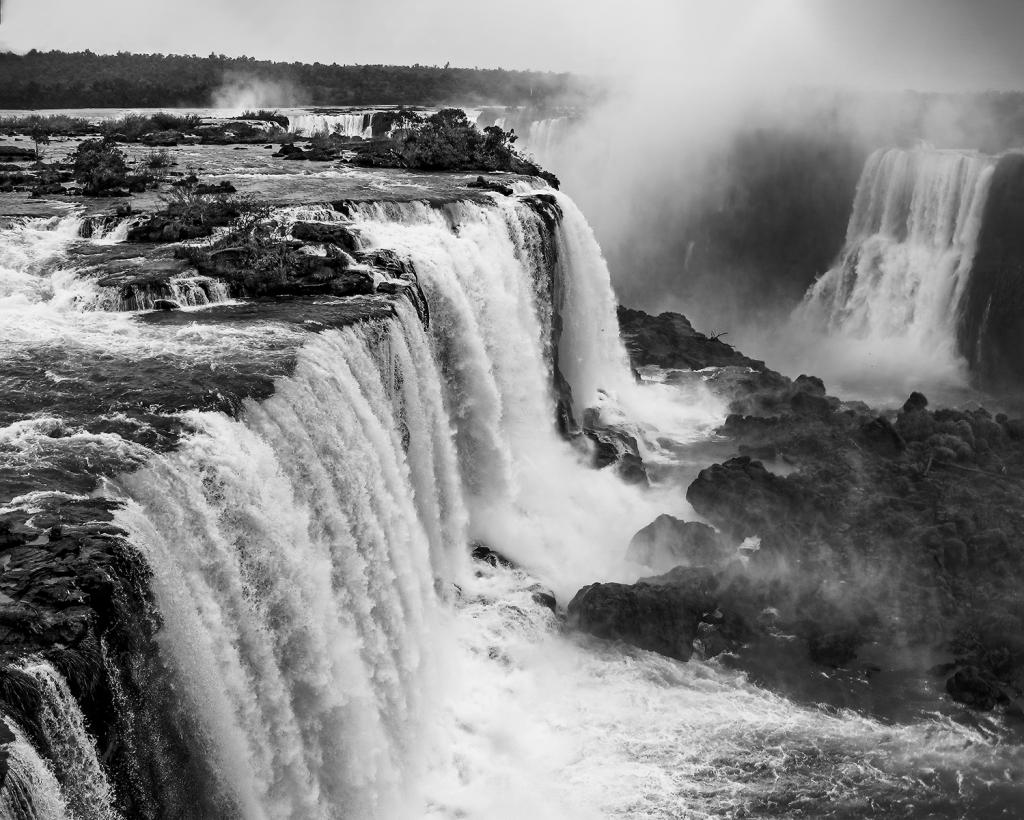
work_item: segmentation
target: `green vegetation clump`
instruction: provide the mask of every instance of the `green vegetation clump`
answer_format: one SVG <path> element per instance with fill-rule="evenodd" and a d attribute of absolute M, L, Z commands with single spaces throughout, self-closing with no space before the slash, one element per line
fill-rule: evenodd
<path fill-rule="evenodd" d="M 79 136 L 96 133 L 97 127 L 85 119 L 61 114 L 45 115 L 34 115 L 0 117 L 0 133 L 7 135 L 41 133 L 47 136 Z"/>
<path fill-rule="evenodd" d="M 275 123 L 286 129 L 289 127 L 289 118 L 285 115 L 281 114 L 275 110 L 258 109 L 260 110 L 246 110 L 240 115 L 230 119 L 241 120 L 254 120 Z"/>
<path fill-rule="evenodd" d="M 167 112 L 159 112 L 152 115 L 130 113 L 120 118 L 107 121 L 100 126 L 100 130 L 104 137 L 130 142 L 139 141 L 144 135 L 159 132 L 182 132 L 191 130 L 199 126 L 203 120 L 195 114 L 180 115 Z"/>
<path fill-rule="evenodd" d="M 559 183 L 558 178 L 524 157 L 515 150 L 516 135 L 497 126 L 489 126 L 481 133 L 461 109 L 444 109 L 413 124 L 407 133 L 400 133 L 391 138 L 377 139 L 357 148 L 356 164 L 372 167 L 400 167 L 425 171 L 488 172 L 501 171 L 542 177 L 557 189 Z"/>
<path fill-rule="evenodd" d="M 125 154 L 113 144 L 107 141 L 94 139 L 85 141 L 79 145 L 72 157 L 75 179 L 82 184 L 86 195 L 101 195 L 105 193 L 126 188 L 129 184 L 129 170 Z"/>

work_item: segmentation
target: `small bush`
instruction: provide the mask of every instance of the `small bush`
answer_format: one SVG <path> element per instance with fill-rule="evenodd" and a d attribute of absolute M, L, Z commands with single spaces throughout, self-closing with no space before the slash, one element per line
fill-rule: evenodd
<path fill-rule="evenodd" d="M 231 118 L 238 120 L 255 120 L 276 123 L 286 130 L 289 125 L 289 119 L 287 116 L 275 111 L 260 109 L 255 111 L 251 110 L 244 111 L 241 115 Z"/>
<path fill-rule="evenodd" d="M 74 173 L 76 180 L 84 186 L 87 195 L 96 195 L 115 189 L 123 188 L 128 185 L 128 168 L 126 158 L 123 152 L 109 141 L 92 139 L 80 144 L 73 155 Z"/>
<path fill-rule="evenodd" d="M 115 139 L 131 142 L 138 142 L 144 134 L 162 131 L 177 131 L 181 132 L 193 129 L 201 124 L 201 118 L 195 114 L 181 115 L 165 112 L 159 112 L 150 116 L 132 113 L 127 114 L 123 117 L 106 121 L 99 128 L 106 139 Z"/>
<path fill-rule="evenodd" d="M 158 148 L 150 151 L 148 155 L 144 158 L 144 163 L 147 168 L 155 170 L 167 168 L 173 165 L 174 162 L 168 149 L 164 148 Z"/>
<path fill-rule="evenodd" d="M 0 133 L 11 135 L 16 134 L 31 134 L 32 130 L 51 136 L 77 136 L 96 132 L 97 128 L 87 120 L 60 114 L 52 115 L 31 115 L 20 117 L 6 117 L 0 118 Z"/>

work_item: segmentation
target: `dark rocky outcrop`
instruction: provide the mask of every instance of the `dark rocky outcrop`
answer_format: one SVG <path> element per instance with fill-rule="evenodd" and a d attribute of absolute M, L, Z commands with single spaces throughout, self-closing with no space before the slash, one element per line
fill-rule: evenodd
<path fill-rule="evenodd" d="M 968 287 L 964 300 L 958 335 L 961 349 L 982 384 L 988 388 L 1012 390 L 1018 394 L 1024 382 L 1024 361 L 1020 354 L 1024 344 L 1024 238 L 1019 228 L 1024 215 L 1024 153 L 1014 152 L 1002 156 L 996 165 L 985 205 Z"/>
<path fill-rule="evenodd" d="M 92 730 L 116 792 L 116 802 L 127 817 L 157 817 L 166 806 L 193 804 L 197 797 L 184 794 L 182 782 L 202 783 L 209 774 L 189 750 L 176 716 L 167 708 L 172 684 L 154 643 L 159 621 L 150 599 L 148 566 L 111 520 L 112 503 L 101 499 L 69 500 L 54 496 L 43 502 L 43 511 L 30 515 L 20 510 L 0 515 L 0 708 L 27 732 L 37 748 L 49 749 L 38 718 L 41 695 L 36 679 L 20 666 L 28 658 L 45 659 L 65 678 Z M 0 759 L 13 736 L 5 730 L 0 737 Z M 0 787 L 6 768 L 0 760 Z"/>
<path fill-rule="evenodd" d="M 589 407 L 584 413 L 581 428 L 582 434 L 592 447 L 591 453 L 593 466 L 599 469 L 613 465 L 620 476 L 629 483 L 644 484 L 648 483 L 647 471 L 639 451 L 639 446 L 635 437 L 617 425 L 607 423 L 602 419 L 599 411 Z"/>
<path fill-rule="evenodd" d="M 495 192 L 507 196 L 512 196 L 514 192 L 512 188 L 497 181 L 485 179 L 483 176 L 478 176 L 474 181 L 467 183 L 467 187 L 481 189 Z"/>
<path fill-rule="evenodd" d="M 614 583 L 592 584 L 578 591 L 568 606 L 569 624 L 599 638 L 617 640 L 679 660 L 689 660 L 693 654 L 699 626 L 715 610 L 715 600 L 709 588 L 714 582 L 709 575 L 697 574 L 672 584 L 639 583 L 632 585 Z"/>
<path fill-rule="evenodd" d="M 697 370 L 709 367 L 738 367 L 765 370 L 764 362 L 748 358 L 717 337 L 709 337 L 695 330 L 685 316 L 677 313 L 666 312 L 653 316 L 642 311 L 619 306 L 618 313 L 620 331 L 634 367 L 654 365 L 667 369 L 686 369 Z"/>
<path fill-rule="evenodd" d="M 350 253 L 356 252 L 359 248 L 358 239 L 350 226 L 336 223 L 312 222 L 296 222 L 291 229 L 291 234 L 294 238 L 307 242 L 332 244 Z"/>
<path fill-rule="evenodd" d="M 665 571 L 677 566 L 707 566 L 720 562 L 730 551 L 727 541 L 708 525 L 697 522 L 683 521 L 664 513 L 635 534 L 629 545 L 626 555 L 627 559 L 659 571 Z"/>

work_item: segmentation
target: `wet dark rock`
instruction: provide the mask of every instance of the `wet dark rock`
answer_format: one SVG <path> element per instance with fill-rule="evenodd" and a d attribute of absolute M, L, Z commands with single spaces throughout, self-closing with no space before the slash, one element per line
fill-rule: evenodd
<path fill-rule="evenodd" d="M 630 560 L 658 570 L 666 570 L 680 565 L 693 566 L 707 566 L 719 563 L 728 553 L 728 546 L 714 529 L 703 523 L 683 521 L 664 513 L 638 532 L 630 542 L 626 556 Z"/>
<path fill-rule="evenodd" d="M 764 362 L 747 358 L 717 337 L 709 337 L 696 331 L 685 317 L 677 313 L 666 312 L 654 317 L 641 311 L 619 306 L 618 313 L 621 334 L 634 366 L 656 365 L 663 368 L 697 370 L 709 367 L 724 367 L 731 366 L 761 370 L 765 368 Z"/>
<path fill-rule="evenodd" d="M 211 236 L 215 225 L 192 222 L 175 215 L 165 214 L 153 214 L 137 224 L 132 225 L 129 229 L 127 238 L 129 242 L 174 242 Z"/>
<path fill-rule="evenodd" d="M 824 523 L 827 519 L 825 510 L 818 509 L 813 491 L 796 478 L 778 476 L 768 471 L 761 462 L 742 456 L 702 470 L 686 492 L 687 499 L 700 514 L 719 524 L 720 528 L 737 541 L 753 536 L 759 536 L 767 543 L 783 542 L 793 528 L 802 529 L 814 519 Z"/>
<path fill-rule="evenodd" d="M 514 569 L 518 566 L 512 562 L 499 552 L 483 544 L 475 544 L 471 552 L 471 557 L 475 560 L 489 564 L 494 567 L 502 567 L 508 569 Z"/>
<path fill-rule="evenodd" d="M 905 413 L 913 413 L 919 411 L 924 411 L 928 405 L 928 399 L 921 393 L 916 391 L 911 393 L 901 409 Z"/>
<path fill-rule="evenodd" d="M 538 584 L 534 584 L 529 588 L 532 600 L 540 606 L 548 609 L 554 613 L 557 611 L 557 601 L 555 596 L 550 590 L 543 587 Z"/>
<path fill-rule="evenodd" d="M 478 176 L 474 181 L 467 183 L 467 187 L 481 189 L 495 192 L 507 196 L 512 196 L 514 191 L 511 187 L 496 181 L 486 179 L 482 176 Z"/>
<path fill-rule="evenodd" d="M 889 420 L 883 417 L 878 417 L 861 425 L 860 430 L 861 436 L 867 446 L 880 455 L 886 457 L 896 457 L 906 449 L 906 442 Z"/>
<path fill-rule="evenodd" d="M 568 605 L 569 624 L 583 631 L 603 639 L 620 640 L 637 647 L 683 661 L 689 660 L 694 653 L 693 641 L 698 637 L 698 627 L 709 606 L 707 599 L 699 597 L 689 598 L 684 590 L 671 586 L 644 584 L 597 583 L 581 588 Z"/>
<path fill-rule="evenodd" d="M 180 304 L 171 300 L 163 299 L 157 299 L 153 301 L 153 309 L 158 310 L 180 310 L 181 308 Z"/>
<path fill-rule="evenodd" d="M 149 593 L 149 568 L 111 520 L 116 504 L 101 498 L 75 501 L 55 497 L 41 501 L 44 510 L 31 516 L 20 509 L 0 515 L 0 641 L 0 709 L 22 727 L 39 749 L 47 749 L 39 721 L 40 696 L 35 678 L 20 670 L 20 664 L 31 657 L 48 661 L 64 677 L 81 708 L 101 750 L 119 802 L 129 816 L 154 816 L 155 804 L 172 796 L 157 770 L 168 766 L 190 777 L 198 777 L 201 764 L 189 759 L 170 714 L 162 714 L 159 707 L 169 695 L 169 685 L 156 649 L 155 637 L 159 624 Z M 12 734 L 0 723 L 0 777 L 5 765 L 3 748 Z M 133 709 L 125 710 L 119 696 L 128 699 Z"/>
<path fill-rule="evenodd" d="M 640 455 L 638 443 L 632 434 L 616 425 L 605 422 L 596 408 L 588 408 L 584 413 L 581 428 L 583 436 L 592 444 L 592 464 L 597 469 L 612 466 L 627 483 L 646 484 L 649 480 L 646 468 Z"/>
<path fill-rule="evenodd" d="M 1000 701 L 1005 699 L 1000 686 L 992 677 L 984 674 L 976 667 L 970 666 L 958 671 L 946 681 L 946 690 L 952 699 L 975 709 L 986 711 L 992 710 Z"/>
<path fill-rule="evenodd" d="M 331 243 L 350 253 L 356 252 L 359 248 L 359 244 L 357 236 L 350 226 L 336 223 L 312 222 L 296 222 L 291 229 L 291 235 L 295 238 L 306 242 L 323 243 Z"/>

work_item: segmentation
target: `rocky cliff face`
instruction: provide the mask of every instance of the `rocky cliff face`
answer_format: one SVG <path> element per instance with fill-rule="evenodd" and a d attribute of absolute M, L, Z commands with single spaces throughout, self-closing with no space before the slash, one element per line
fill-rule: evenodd
<path fill-rule="evenodd" d="M 995 169 L 983 215 L 976 253 L 960 322 L 959 332 L 961 349 L 983 384 L 989 387 L 1019 391 L 1024 381 L 1024 365 L 1021 353 L 1024 348 L 1024 239 L 1019 227 L 1024 219 L 1024 154 L 1010 153 L 1000 158 Z"/>
<path fill-rule="evenodd" d="M 469 208 L 449 194 L 431 203 L 340 199 L 323 205 L 260 205 L 257 211 L 234 215 L 211 237 L 192 237 L 175 213 L 99 215 L 71 225 L 57 261 L 47 258 L 44 265 L 72 269 L 71 286 L 82 286 L 89 307 L 113 322 L 132 317 L 120 331 L 131 339 L 124 349 L 63 348 L 47 336 L 29 343 L 22 366 L 3 365 L 10 398 L 0 417 L 7 430 L 24 430 L 30 441 L 15 440 L 0 468 L 0 702 L 0 795 L 22 794 L 20 783 L 33 772 L 25 741 L 52 764 L 67 754 L 50 725 L 53 678 L 71 692 L 65 705 L 80 725 L 78 755 L 90 760 L 110 796 L 78 795 L 60 778 L 80 776 L 52 765 L 68 801 L 111 805 L 128 817 L 158 817 L 170 807 L 192 806 L 199 817 L 231 812 L 217 788 L 202 786 L 216 779 L 192 714 L 182 705 L 175 672 L 167 667 L 165 623 L 153 596 L 151 570 L 141 550 L 113 520 L 124 508 L 104 482 L 176 451 L 210 410 L 237 419 L 273 396 L 280 380 L 293 374 L 299 351 L 316 333 L 367 326 L 385 362 L 409 341 L 389 338 L 386 328 L 404 304 L 425 328 L 431 324 L 431 305 L 409 256 L 367 241 L 355 224 L 372 212 L 448 220 Z M 553 196 L 541 192 L 522 197 L 519 207 L 536 216 L 536 232 L 523 242 L 530 255 L 522 261 L 536 279 L 523 287 L 541 294 L 544 348 L 560 432 L 579 443 L 589 437 L 608 445 L 593 454 L 601 466 L 625 459 L 645 481 L 635 443 L 614 430 L 574 415 L 572 388 L 559 359 L 568 290 L 555 236 L 564 214 Z M 402 445 L 417 460 L 429 434 L 403 419 Z M 387 387 L 408 402 L 412 373 L 394 371 Z M 104 240 L 115 233 L 128 241 Z"/>
<path fill-rule="evenodd" d="M 861 403 L 843 403 L 828 395 L 820 380 L 804 376 L 794 381 L 762 373 L 755 379 L 727 382 L 734 412 L 719 431 L 739 455 L 703 469 L 685 493 L 694 510 L 718 531 L 662 517 L 637 534 L 627 553 L 631 559 L 662 574 L 631 585 L 597 583 L 581 589 L 568 608 L 571 620 L 583 630 L 685 660 L 696 650 L 706 657 L 726 652 L 756 680 L 797 697 L 824 700 L 889 715 L 928 701 L 908 690 L 935 680 L 952 699 L 983 710 L 999 704 L 1018 714 L 1024 703 L 1024 619 L 1016 600 L 1024 530 L 1024 509 L 1019 494 L 1024 478 L 1024 423 L 983 410 L 929 409 L 926 397 L 914 393 L 899 412 L 879 415 Z M 681 316 L 671 321 L 672 335 L 666 335 L 667 318 L 628 311 L 633 360 L 702 366 L 724 355 L 687 331 Z M 850 685 L 847 675 L 875 681 L 871 686 Z M 820 669 L 846 670 L 820 677 Z"/>

